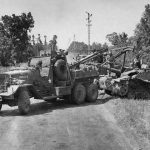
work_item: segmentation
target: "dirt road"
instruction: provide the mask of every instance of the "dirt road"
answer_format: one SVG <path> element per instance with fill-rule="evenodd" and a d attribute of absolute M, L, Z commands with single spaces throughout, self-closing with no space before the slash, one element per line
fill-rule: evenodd
<path fill-rule="evenodd" d="M 131 145 L 129 140 L 125 137 L 124 132 L 117 125 L 116 121 L 113 116 L 105 106 L 105 103 L 98 101 L 94 104 L 85 104 L 81 106 L 76 106 L 67 104 L 62 101 L 55 104 L 52 104 L 41 101 L 38 101 L 32 100 L 32 105 L 30 114 L 26 116 L 20 116 L 16 107 L 11 108 L 7 106 L 4 106 L 0 115 L 0 119 L 1 123 L 0 128 L 0 150 L 128 150 L 133 149 Z"/>

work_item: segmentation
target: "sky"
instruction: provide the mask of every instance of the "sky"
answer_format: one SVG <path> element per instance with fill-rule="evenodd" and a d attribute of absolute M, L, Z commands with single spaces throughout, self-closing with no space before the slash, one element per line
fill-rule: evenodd
<path fill-rule="evenodd" d="M 38 34 L 41 34 L 41 38 L 44 39 L 44 35 L 47 35 L 47 41 L 51 40 L 53 35 L 58 35 L 58 42 L 57 44 L 59 48 L 66 49 L 74 39 L 77 41 L 88 43 L 87 20 L 86 21 L 87 16 L 86 11 L 92 14 L 91 21 L 92 19 L 91 25 L 92 23 L 91 30 L 91 43 L 96 42 L 102 43 L 107 42 L 106 35 L 115 32 L 120 33 L 124 32 L 128 34 L 128 36 L 132 36 L 134 34 L 134 30 L 136 26 L 139 22 L 143 12 L 144 12 L 144 6 L 150 2 L 150 0 L 0 0 L 0 16 L 6 15 L 10 15 L 14 14 L 19 15 L 24 12 L 25 13 L 31 12 L 35 22 L 34 27 L 30 34 L 33 35 L 33 34 L 37 37 Z"/>

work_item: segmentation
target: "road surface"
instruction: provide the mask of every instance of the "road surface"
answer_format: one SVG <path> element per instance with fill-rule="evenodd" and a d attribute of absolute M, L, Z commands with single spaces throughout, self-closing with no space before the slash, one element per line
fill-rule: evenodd
<path fill-rule="evenodd" d="M 17 107 L 3 106 L 0 116 L 1 123 L 0 128 L 0 150 L 132 150 L 133 148 L 129 140 L 125 136 L 124 131 L 118 126 L 116 121 L 113 115 L 108 110 L 103 102 L 99 100 L 96 103 L 92 104 L 87 103 L 83 105 L 78 106 L 67 104 L 63 101 L 60 101 L 55 104 L 48 103 L 43 101 L 32 100 L 31 112 L 26 116 L 20 116 Z"/>

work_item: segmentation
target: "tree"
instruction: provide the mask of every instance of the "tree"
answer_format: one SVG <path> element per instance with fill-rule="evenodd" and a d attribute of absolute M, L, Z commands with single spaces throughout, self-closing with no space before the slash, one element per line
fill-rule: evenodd
<path fill-rule="evenodd" d="M 8 66 L 11 60 L 11 53 L 12 47 L 12 43 L 11 39 L 10 39 L 6 36 L 5 35 L 3 32 L 0 32 L 0 65 L 4 66 Z M 0 29 L 3 29 L 2 28 L 1 23 L 0 25 Z M 0 30 L 1 31 L 3 30 Z"/>
<path fill-rule="evenodd" d="M 137 24 L 135 31 L 135 32 L 134 35 L 135 33 L 136 44 L 137 50 L 141 50 L 143 46 L 146 47 L 150 46 L 150 4 L 148 4 L 145 6 L 145 10 L 140 20 L 140 22 L 141 23 Z"/>
<path fill-rule="evenodd" d="M 5 51 L 5 53 L 8 52 L 11 58 L 11 53 L 13 50 L 13 56 L 17 61 L 18 62 L 22 62 L 27 61 L 29 53 L 29 47 L 28 49 L 29 43 L 29 38 L 28 34 L 34 26 L 34 21 L 32 16 L 30 12 L 28 13 L 22 13 L 21 15 L 17 16 L 14 14 L 11 16 L 6 15 L 1 17 L 2 22 L 0 24 L 0 34 L 4 36 L 5 37 L 1 39 L 2 44 L 0 49 L 2 53 Z M 5 43 L 9 43 L 8 45 Z"/>
<path fill-rule="evenodd" d="M 92 45 L 92 50 L 101 50 L 102 49 L 102 45 L 99 43 L 93 42 Z"/>
<path fill-rule="evenodd" d="M 130 36 L 128 39 L 128 45 L 133 45 L 134 46 L 136 42 L 135 36 Z"/>
<path fill-rule="evenodd" d="M 110 43 L 114 46 L 120 47 L 127 46 L 128 42 L 127 43 L 128 39 L 128 35 L 124 32 L 120 33 L 122 34 L 118 34 L 115 32 L 112 33 L 107 35 L 106 37 Z"/>
<path fill-rule="evenodd" d="M 83 54 L 87 54 L 88 50 L 88 48 L 87 44 L 86 44 L 83 42 L 81 42 L 73 41 L 68 48 L 68 51 L 75 53 Z"/>
<path fill-rule="evenodd" d="M 108 50 L 109 47 L 107 43 L 106 42 L 102 45 L 102 49 L 107 50 Z"/>

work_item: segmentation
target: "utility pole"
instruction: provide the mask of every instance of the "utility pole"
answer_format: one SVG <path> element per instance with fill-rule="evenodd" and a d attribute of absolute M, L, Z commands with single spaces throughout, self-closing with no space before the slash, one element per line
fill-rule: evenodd
<path fill-rule="evenodd" d="M 48 46 L 47 45 L 47 37 L 48 36 L 44 35 L 44 40 L 45 38 L 44 45 Z"/>
<path fill-rule="evenodd" d="M 90 27 L 92 26 L 91 21 L 92 14 L 91 14 L 88 12 L 86 12 L 88 16 L 86 19 L 87 20 L 88 32 L 88 50 L 87 55 L 89 53 L 90 49 Z"/>

